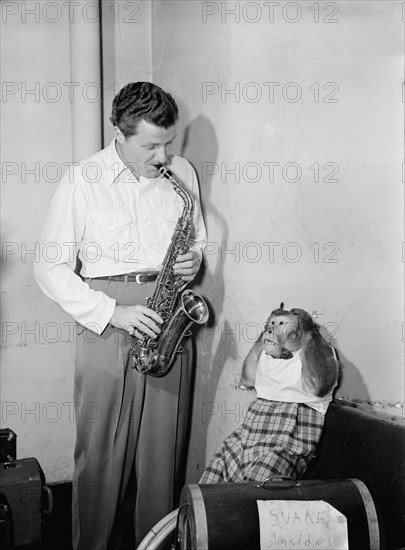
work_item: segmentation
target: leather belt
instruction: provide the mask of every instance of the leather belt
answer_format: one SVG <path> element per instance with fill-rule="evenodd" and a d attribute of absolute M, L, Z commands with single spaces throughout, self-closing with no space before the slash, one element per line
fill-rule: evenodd
<path fill-rule="evenodd" d="M 134 282 L 141 285 L 149 282 L 155 281 L 159 273 L 158 271 L 143 271 L 139 272 L 134 272 L 126 274 L 96 277 L 90 278 L 93 280 L 98 280 L 119 281 L 127 283 L 130 282 Z"/>

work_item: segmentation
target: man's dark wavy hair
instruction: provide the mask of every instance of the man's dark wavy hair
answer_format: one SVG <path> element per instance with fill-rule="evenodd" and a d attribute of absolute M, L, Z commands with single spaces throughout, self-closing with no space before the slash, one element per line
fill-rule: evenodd
<path fill-rule="evenodd" d="M 144 120 L 149 123 L 166 129 L 174 125 L 178 118 L 178 108 L 175 101 L 171 95 L 163 90 L 157 85 L 147 82 L 136 82 L 125 85 L 114 98 L 112 105 L 112 111 L 110 119 L 113 125 L 118 127 L 126 138 L 137 133 L 137 126 L 140 121 Z"/>

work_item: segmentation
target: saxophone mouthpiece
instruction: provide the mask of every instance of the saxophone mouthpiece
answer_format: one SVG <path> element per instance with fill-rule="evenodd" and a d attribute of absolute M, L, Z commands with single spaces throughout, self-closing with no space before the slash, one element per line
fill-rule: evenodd
<path fill-rule="evenodd" d="M 156 165 L 156 166 L 159 176 L 173 183 L 174 183 L 173 180 L 177 181 L 173 173 L 163 164 L 160 163 Z"/>
<path fill-rule="evenodd" d="M 160 163 L 159 163 L 155 165 L 155 166 L 159 176 L 165 178 L 165 179 L 169 179 L 171 174 L 167 169 L 167 168 L 164 164 Z"/>

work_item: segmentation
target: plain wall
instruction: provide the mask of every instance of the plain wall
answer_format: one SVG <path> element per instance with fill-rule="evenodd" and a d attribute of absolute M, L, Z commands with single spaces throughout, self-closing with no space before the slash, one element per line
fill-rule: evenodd
<path fill-rule="evenodd" d="M 62 85 L 73 81 L 70 76 L 70 39 L 68 18 L 62 18 L 51 23 L 55 16 L 52 12 L 28 14 L 29 8 L 36 8 L 33 2 L 24 13 L 18 9 L 15 14 L 3 12 L 1 35 L 2 99 L 1 107 L 2 131 L 1 149 L 2 165 L 1 237 L 2 243 L 1 286 L 2 297 L 1 304 L 2 338 L 1 363 L 1 426 L 13 429 L 17 435 L 17 457 L 21 458 L 33 456 L 37 457 L 51 481 L 70 477 L 74 430 L 72 388 L 72 369 L 74 353 L 74 325 L 71 319 L 55 304 L 45 298 L 33 279 L 33 266 L 42 254 L 52 254 L 56 250 L 43 250 L 38 247 L 38 238 L 49 202 L 59 180 L 72 158 L 71 119 L 71 85 Z"/>
<path fill-rule="evenodd" d="M 114 93 L 126 82 L 151 79 L 175 95 L 181 111 L 176 149 L 193 163 L 198 173 L 209 238 L 205 265 L 196 285 L 211 307 L 211 323 L 198 332 L 197 362 L 188 471 L 188 479 L 195 482 L 212 452 L 241 420 L 247 403 L 255 396 L 237 389 L 241 364 L 271 310 L 283 300 L 287 308 L 300 307 L 319 314 L 318 321 L 328 329 L 344 363 L 344 376 L 339 395 L 372 403 L 378 410 L 401 415 L 404 398 L 402 325 L 403 321 L 403 199 L 401 178 L 403 137 L 402 116 L 403 27 L 401 5 L 395 2 L 340 2 L 316 13 L 306 2 L 289 3 L 288 9 L 256 2 L 226 2 L 171 1 L 123 3 L 103 0 L 103 135 L 94 137 L 107 144 L 113 136 L 108 116 Z M 2 266 L 2 360 L 1 375 L 2 423 L 18 433 L 18 457 L 36 456 L 50 482 L 71 478 L 74 431 L 72 392 L 75 334 L 73 321 L 39 291 L 31 271 L 39 251 L 36 242 L 60 172 L 72 159 L 72 109 L 67 82 L 71 81 L 68 9 L 62 1 L 63 15 L 57 22 L 53 11 L 36 14 L 8 13 L 2 24 Z M 95 14 L 76 9 L 74 17 L 91 21 Z M 90 81 L 80 81 L 74 92 L 82 93 Z M 56 102 L 52 94 L 59 89 L 49 83 L 56 83 L 63 94 Z"/>

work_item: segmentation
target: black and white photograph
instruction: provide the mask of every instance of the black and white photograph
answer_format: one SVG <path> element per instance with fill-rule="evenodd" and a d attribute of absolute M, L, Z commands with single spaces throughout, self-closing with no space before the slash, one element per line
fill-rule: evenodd
<path fill-rule="evenodd" d="M 1 146 L 0 548 L 6 550 L 405 550 L 405 433 L 404 208 L 405 2 L 401 0 L 0 0 Z"/>

